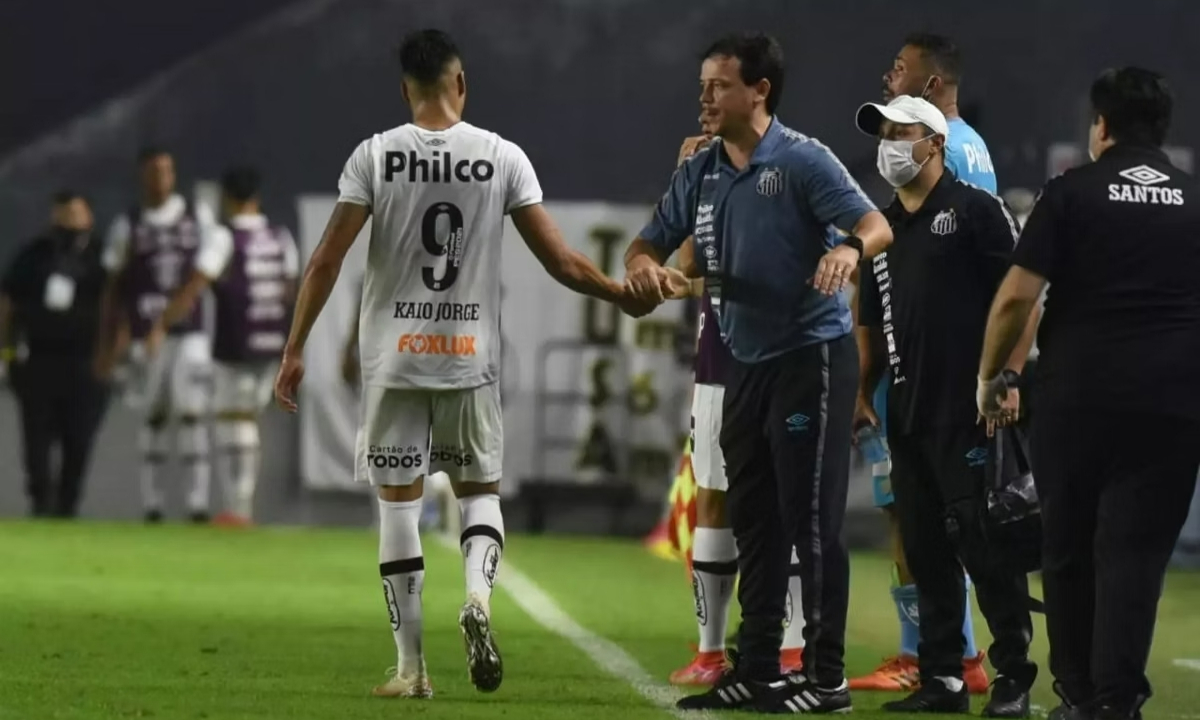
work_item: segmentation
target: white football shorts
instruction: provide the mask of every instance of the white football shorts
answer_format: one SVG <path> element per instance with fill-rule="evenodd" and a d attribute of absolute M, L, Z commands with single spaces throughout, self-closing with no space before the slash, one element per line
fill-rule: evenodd
<path fill-rule="evenodd" d="M 692 447 L 691 462 L 697 485 L 701 488 L 723 492 L 728 490 L 725 462 L 719 441 L 723 414 L 724 386 L 696 384 L 694 388 L 692 408 Z"/>
<path fill-rule="evenodd" d="M 362 387 L 360 424 L 356 444 L 356 481 L 378 486 L 410 485 L 418 476 L 444 471 L 455 482 L 493 483 L 501 479 L 503 458 L 503 421 L 498 382 L 478 387 L 459 390 L 402 389 L 367 386 Z"/>
<path fill-rule="evenodd" d="M 147 361 L 143 344 L 137 341 L 130 348 L 132 371 L 125 398 L 127 405 L 143 411 L 148 418 L 202 417 L 207 414 L 211 400 L 212 363 L 209 337 L 202 333 L 166 336 L 155 357 Z"/>
<path fill-rule="evenodd" d="M 217 361 L 213 368 L 213 413 L 257 414 L 269 405 L 273 397 L 274 382 L 279 366 L 279 362 L 245 363 L 230 364 Z"/>

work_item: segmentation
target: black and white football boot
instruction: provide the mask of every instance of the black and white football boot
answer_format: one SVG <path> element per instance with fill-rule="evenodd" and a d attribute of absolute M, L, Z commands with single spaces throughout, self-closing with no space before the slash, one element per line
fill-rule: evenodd
<path fill-rule="evenodd" d="M 801 674 L 792 674 L 786 677 L 787 686 L 762 699 L 754 709 L 760 713 L 781 714 L 849 714 L 853 708 L 848 683 L 844 679 L 840 685 L 833 687 L 822 687 Z"/>
<path fill-rule="evenodd" d="M 795 676 L 767 681 L 741 679 L 734 669 L 729 669 L 708 692 L 685 697 L 677 702 L 677 708 L 684 710 L 744 710 L 767 714 L 839 714 L 851 712 L 852 707 L 847 683 L 843 682 L 841 686 L 829 689 L 821 688 L 801 676 Z"/>

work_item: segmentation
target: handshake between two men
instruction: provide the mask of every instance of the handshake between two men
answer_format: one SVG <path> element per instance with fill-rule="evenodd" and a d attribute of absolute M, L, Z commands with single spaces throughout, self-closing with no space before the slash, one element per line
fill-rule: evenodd
<path fill-rule="evenodd" d="M 624 283 L 624 296 L 618 304 L 622 311 L 633 317 L 641 317 L 652 312 L 666 300 L 687 298 L 692 295 L 692 281 L 677 269 L 648 263 L 629 268 Z"/>

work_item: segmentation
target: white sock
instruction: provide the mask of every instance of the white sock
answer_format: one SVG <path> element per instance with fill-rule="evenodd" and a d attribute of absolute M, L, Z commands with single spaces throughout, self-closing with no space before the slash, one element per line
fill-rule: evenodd
<path fill-rule="evenodd" d="M 243 420 L 219 420 L 214 428 L 221 465 L 219 475 L 226 504 L 233 513 L 248 520 L 253 516 L 253 500 L 258 476 L 260 452 L 260 436 L 257 421 Z"/>
<path fill-rule="evenodd" d="M 961 678 L 938 676 L 934 678 L 940 681 L 952 692 L 959 693 L 963 688 L 964 682 Z"/>
<path fill-rule="evenodd" d="M 187 506 L 190 513 L 207 513 L 210 505 L 210 490 L 211 478 L 210 449 L 208 429 L 204 423 L 184 423 L 179 426 L 176 439 L 177 447 L 181 461 L 190 471 L 192 478 L 192 485 L 187 497 Z"/>
<path fill-rule="evenodd" d="M 699 627 L 699 650 L 703 652 L 724 651 L 728 609 L 733 596 L 737 570 L 737 552 L 733 531 L 729 528 L 716 528 L 696 527 L 693 541 L 693 588 L 696 614 Z"/>
<path fill-rule="evenodd" d="M 793 547 L 789 572 L 787 603 L 787 615 L 785 619 L 785 627 L 781 649 L 802 649 L 806 646 L 803 633 L 805 626 L 802 599 L 802 589 L 799 558 Z"/>
<path fill-rule="evenodd" d="M 490 600 L 504 546 L 504 526 L 499 496 L 495 494 L 482 494 L 459 499 L 462 531 L 459 543 L 463 554 L 467 598 L 475 596 L 482 602 L 485 612 L 490 613 Z"/>
<path fill-rule="evenodd" d="M 385 598 L 398 655 L 398 667 L 401 675 L 415 674 L 424 670 L 422 643 L 422 594 L 425 574 L 423 553 L 418 528 L 422 501 L 394 502 L 379 500 L 380 520 L 379 547 L 379 567 Z"/>
<path fill-rule="evenodd" d="M 169 452 L 167 432 L 163 429 L 143 426 L 139 434 L 139 445 L 142 455 L 142 462 L 140 470 L 140 483 L 144 511 L 163 511 L 164 497 L 161 486 L 161 469 L 168 459 Z"/>

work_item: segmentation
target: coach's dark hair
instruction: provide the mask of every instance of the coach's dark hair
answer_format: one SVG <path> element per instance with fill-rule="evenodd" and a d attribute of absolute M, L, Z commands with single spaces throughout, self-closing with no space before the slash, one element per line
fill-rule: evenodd
<path fill-rule="evenodd" d="M 1104 118 L 1107 130 L 1115 142 L 1159 146 L 1164 143 L 1170 125 L 1173 108 L 1173 96 L 1162 74 L 1138 67 L 1105 70 L 1093 83 L 1089 94 L 1094 122 L 1099 116 Z"/>
<path fill-rule="evenodd" d="M 402 40 L 397 53 L 402 72 L 419 85 L 426 87 L 436 84 L 449 64 L 456 59 L 461 59 L 461 55 L 457 46 L 448 33 L 437 29 L 423 29 L 409 34 Z"/>
<path fill-rule="evenodd" d="M 255 168 L 248 166 L 237 166 L 226 170 L 221 179 L 221 186 L 225 195 L 238 202 L 245 202 L 259 196 L 261 176 Z"/>
<path fill-rule="evenodd" d="M 52 199 L 53 206 L 62 206 L 70 203 L 76 200 L 80 200 L 87 202 L 86 198 L 80 193 L 74 190 L 65 188 L 59 190 L 53 194 Z"/>
<path fill-rule="evenodd" d="M 141 165 L 152 159 L 161 156 L 171 156 L 171 153 L 165 147 L 156 145 L 149 145 L 141 148 L 138 153 L 137 158 L 138 165 Z"/>
<path fill-rule="evenodd" d="M 775 113 L 780 101 L 784 84 L 784 56 L 782 48 L 774 37 L 764 34 L 739 33 L 725 36 L 717 40 L 705 50 L 701 57 L 702 61 L 714 57 L 726 57 L 735 58 L 740 61 L 740 76 L 745 85 L 754 85 L 765 78 L 771 85 L 766 98 L 766 110 L 771 114 Z"/>
<path fill-rule="evenodd" d="M 936 74 L 948 84 L 956 84 L 961 80 L 962 66 L 962 60 L 959 48 L 950 38 L 939 34 L 924 32 L 917 32 L 907 36 L 904 41 L 904 45 L 916 48 L 920 51 L 922 58 L 932 65 Z"/>

